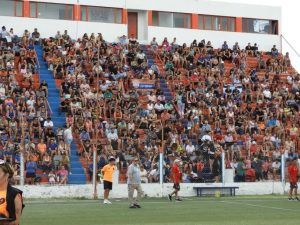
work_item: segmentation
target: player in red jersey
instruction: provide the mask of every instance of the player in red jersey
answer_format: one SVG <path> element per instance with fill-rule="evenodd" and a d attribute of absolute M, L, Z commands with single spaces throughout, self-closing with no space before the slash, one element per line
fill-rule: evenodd
<path fill-rule="evenodd" d="M 298 159 L 294 158 L 288 167 L 288 174 L 290 183 L 289 200 L 297 200 L 300 201 L 298 197 L 297 196 L 297 191 L 298 187 L 297 183 L 298 177 L 298 171 L 297 160 Z M 293 199 L 293 192 L 294 190 L 294 194 L 295 198 Z"/>
<path fill-rule="evenodd" d="M 183 201 L 178 197 L 178 193 L 180 190 L 180 183 L 181 177 L 182 175 L 179 167 L 181 163 L 182 162 L 178 159 L 175 159 L 174 162 L 172 169 L 172 176 L 174 184 L 173 187 L 174 191 L 170 194 L 168 194 L 168 198 L 171 202 L 172 200 L 172 196 L 175 195 L 175 200 L 178 201 Z"/>

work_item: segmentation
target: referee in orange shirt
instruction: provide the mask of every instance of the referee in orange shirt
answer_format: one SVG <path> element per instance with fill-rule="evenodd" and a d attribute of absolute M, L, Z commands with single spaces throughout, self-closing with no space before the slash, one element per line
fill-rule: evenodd
<path fill-rule="evenodd" d="M 101 171 L 103 175 L 104 193 L 104 204 L 110 204 L 112 203 L 108 200 L 109 194 L 109 193 L 112 189 L 112 186 L 113 174 L 116 170 L 117 169 L 115 165 L 115 158 L 111 156 L 109 159 L 109 164 L 105 165 L 102 169 Z"/>

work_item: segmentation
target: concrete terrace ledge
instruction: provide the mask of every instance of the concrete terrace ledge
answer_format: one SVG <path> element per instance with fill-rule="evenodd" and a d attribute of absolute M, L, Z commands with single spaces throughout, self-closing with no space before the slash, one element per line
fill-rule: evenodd
<path fill-rule="evenodd" d="M 20 189 L 24 192 L 24 198 L 82 198 L 93 199 L 93 188 L 92 184 L 86 184 L 84 185 L 74 185 L 58 186 L 38 185 L 30 186 L 32 185 L 15 186 Z M 236 195 L 259 195 L 282 194 L 286 193 L 289 189 L 289 183 L 284 184 L 281 182 L 258 182 L 254 183 L 248 182 L 243 183 L 226 183 L 225 186 L 236 186 L 240 188 L 236 190 Z M 160 184 L 152 183 L 150 184 L 142 184 L 143 192 L 149 197 L 162 197 L 161 192 L 163 196 L 165 196 L 172 191 L 173 185 L 172 183 L 163 184 L 162 190 Z M 183 183 L 181 185 L 180 196 L 187 197 L 196 196 L 196 192 L 192 187 L 222 187 L 222 183 Z M 127 198 L 128 194 L 127 189 L 127 184 L 113 184 L 113 189 L 110 194 L 110 198 Z M 103 198 L 103 184 L 98 184 L 97 188 L 98 192 L 98 196 L 100 199 Z"/>

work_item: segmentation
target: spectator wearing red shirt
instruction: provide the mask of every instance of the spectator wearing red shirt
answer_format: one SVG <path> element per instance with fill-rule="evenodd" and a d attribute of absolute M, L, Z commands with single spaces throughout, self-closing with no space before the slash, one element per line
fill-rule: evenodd
<path fill-rule="evenodd" d="M 298 187 L 297 183 L 298 177 L 298 171 L 297 158 L 294 158 L 288 167 L 288 174 L 290 183 L 289 200 L 296 200 L 300 201 L 300 200 L 297 196 L 297 191 Z M 295 198 L 293 199 L 293 191 L 294 189 L 294 194 Z"/>
<path fill-rule="evenodd" d="M 171 202 L 172 200 L 172 196 L 175 195 L 175 200 L 178 201 L 183 201 L 178 197 L 178 193 L 180 190 L 180 182 L 182 174 L 181 175 L 180 167 L 181 161 L 179 159 L 175 159 L 172 168 L 172 176 L 174 185 L 173 186 L 174 191 L 170 194 L 168 194 L 168 197 Z"/>

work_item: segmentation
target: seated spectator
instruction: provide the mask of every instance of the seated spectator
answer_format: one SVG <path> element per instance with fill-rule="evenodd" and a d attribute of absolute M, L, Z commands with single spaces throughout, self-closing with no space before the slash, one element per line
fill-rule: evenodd
<path fill-rule="evenodd" d="M 61 165 L 60 170 L 57 171 L 56 175 L 60 185 L 66 185 L 68 181 L 68 174 L 69 174 L 67 170 L 66 170 L 64 166 L 62 166 Z"/>
<path fill-rule="evenodd" d="M 277 58 L 278 56 L 278 48 L 277 50 L 276 45 L 273 45 L 272 49 L 271 50 L 271 54 L 273 58 Z"/>

